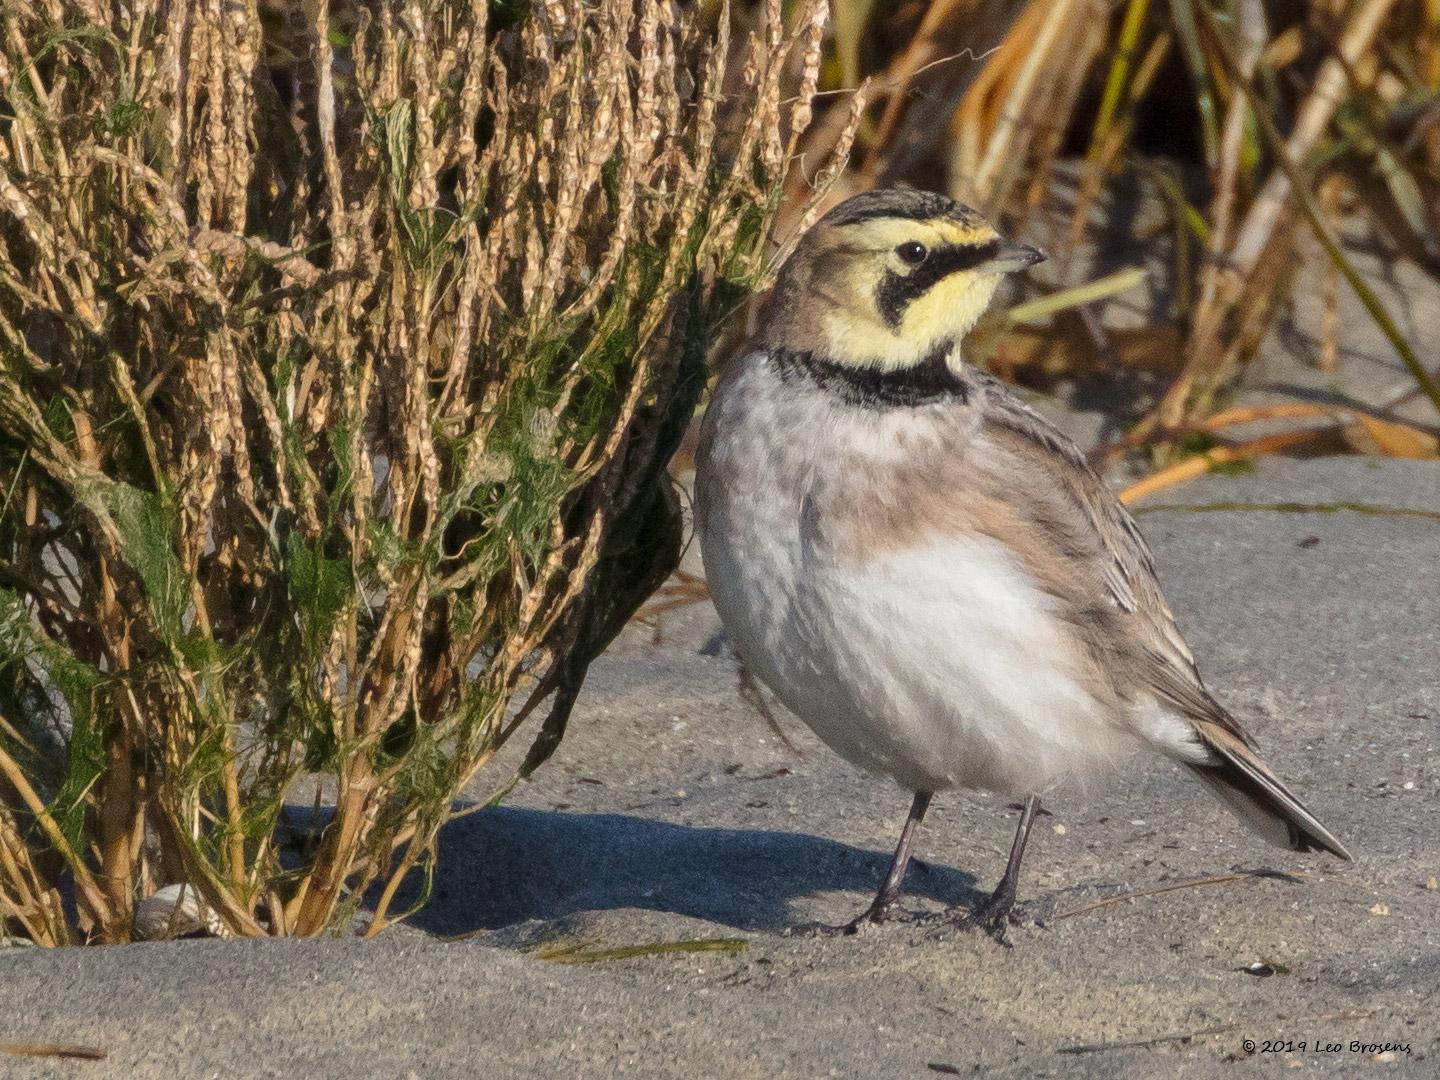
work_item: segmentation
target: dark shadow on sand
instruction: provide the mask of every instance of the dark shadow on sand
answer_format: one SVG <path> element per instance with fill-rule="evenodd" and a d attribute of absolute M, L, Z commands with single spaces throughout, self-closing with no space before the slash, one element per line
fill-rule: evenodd
<path fill-rule="evenodd" d="M 588 814 L 501 807 L 483 810 L 450 823 L 442 832 L 431 901 L 407 921 L 417 929 L 444 936 L 511 926 L 531 919 L 550 920 L 580 912 L 632 908 L 671 912 L 747 930 L 776 932 L 802 921 L 791 907 L 792 899 L 837 890 L 855 892 L 855 915 L 867 904 L 889 864 L 890 852 L 862 849 L 801 833 L 690 827 L 619 814 Z M 950 868 L 914 863 L 906 880 L 906 896 L 949 904 L 973 904 L 979 897 L 973 876 Z M 418 897 L 419 880 L 412 880 L 397 899 L 395 910 L 403 910 Z"/>

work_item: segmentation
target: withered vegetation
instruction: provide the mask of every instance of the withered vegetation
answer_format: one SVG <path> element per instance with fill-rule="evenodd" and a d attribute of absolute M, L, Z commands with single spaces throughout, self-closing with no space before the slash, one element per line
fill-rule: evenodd
<path fill-rule="evenodd" d="M 730 41 L 730 22 L 650 0 L 543 0 L 527 7 L 476 0 L 353 6 L 212 4 L 195 0 L 11 0 L 0 18 L 0 931 L 47 944 L 130 939 L 138 901 L 185 881 L 227 934 L 311 935 L 346 924 L 368 894 L 370 932 L 392 921 L 397 883 L 428 862 L 456 795 L 522 727 L 534 738 L 522 772 L 536 767 L 557 743 L 588 663 L 676 562 L 680 515 L 664 468 L 703 388 L 706 346 L 767 265 L 780 179 L 816 89 L 824 4 L 808 3 L 785 31 L 778 1 L 763 3 L 749 39 Z M 298 795 L 318 809 L 304 822 L 281 817 Z"/>

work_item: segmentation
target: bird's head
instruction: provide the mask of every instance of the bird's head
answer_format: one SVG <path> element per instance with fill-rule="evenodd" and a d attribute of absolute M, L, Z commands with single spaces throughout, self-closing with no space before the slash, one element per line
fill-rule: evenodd
<path fill-rule="evenodd" d="M 1005 240 L 976 212 L 939 194 L 906 189 L 883 189 L 856 195 L 827 212 L 802 238 L 782 268 L 764 318 L 761 340 L 763 346 L 816 352 L 839 364 L 893 371 L 916 365 L 966 335 L 983 313 L 1003 275 L 1041 261 L 1045 256 L 1033 247 Z"/>

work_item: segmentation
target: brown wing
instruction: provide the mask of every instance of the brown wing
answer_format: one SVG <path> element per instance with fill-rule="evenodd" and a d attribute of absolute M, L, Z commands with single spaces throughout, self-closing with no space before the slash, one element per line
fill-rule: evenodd
<path fill-rule="evenodd" d="M 1109 667 L 1118 662 L 1162 700 L 1186 716 L 1218 726 L 1253 748 L 1252 739 L 1209 694 L 1160 588 L 1152 554 L 1133 517 L 1098 476 L 1076 444 L 991 376 L 979 375 L 978 379 L 986 394 L 985 435 L 1025 464 L 1018 472 L 1024 479 L 1011 490 L 1010 497 L 1029 500 L 1031 518 L 1048 523 L 1048 531 L 1071 576 L 1077 569 L 1095 579 L 1087 584 L 1101 586 L 1112 609 L 1108 612 L 1092 607 L 1078 617 L 1097 623 L 1092 632 L 1079 635 L 1097 654 L 1096 663 Z"/>
<path fill-rule="evenodd" d="M 1260 758 L 1252 740 L 1230 714 L 1209 695 L 1160 589 L 1151 553 L 1131 515 L 1092 470 L 1076 445 L 992 378 L 979 379 L 987 395 L 980 442 L 996 449 L 1002 458 L 983 469 L 997 496 L 1018 504 L 1030 534 L 1043 538 L 1044 554 L 1031 553 L 1032 566 L 1069 614 L 1076 639 L 1089 652 L 1094 669 L 1105 674 L 1122 697 L 1144 687 L 1189 720 L 1210 758 L 1185 764 L 1245 821 L 1272 842 L 1301 851 L 1321 848 L 1348 860 L 1352 856 Z"/>

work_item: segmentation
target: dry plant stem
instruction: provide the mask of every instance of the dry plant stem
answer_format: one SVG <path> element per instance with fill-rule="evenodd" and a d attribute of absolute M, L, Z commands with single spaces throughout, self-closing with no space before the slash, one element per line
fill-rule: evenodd
<path fill-rule="evenodd" d="M 892 57 L 884 73 L 875 78 L 876 96 L 886 99 L 886 109 L 872 136 L 865 140 L 868 156 L 852 183 L 861 188 L 906 177 L 922 158 L 933 156 L 943 162 L 949 150 L 937 152 L 936 139 L 950 122 L 955 98 L 969 96 L 967 88 L 996 70 L 991 58 L 1013 37 L 1005 32 L 1027 6 L 1026 0 L 936 0 L 926 6 L 921 24 L 909 42 Z"/>
<path fill-rule="evenodd" d="M 955 9 L 963 5 L 966 0 L 937 0 L 928 7 L 911 43 L 891 64 L 881 84 L 886 100 L 886 106 L 878 125 L 874 141 L 875 147 L 886 147 L 892 142 L 904 113 L 908 87 L 913 78 L 938 55 L 937 34 Z M 864 170 L 867 177 L 873 178 L 882 156 L 873 152 L 866 162 Z"/>
<path fill-rule="evenodd" d="M 0 1052 L 17 1056 L 69 1058 L 87 1060 L 104 1060 L 108 1056 L 105 1049 L 82 1045 L 50 1043 L 18 1043 L 0 1042 Z"/>
<path fill-rule="evenodd" d="M 1086 159 L 1094 166 L 1099 163 L 1101 149 L 1110 130 L 1125 89 L 1131 61 L 1137 48 L 1139 37 L 1149 6 L 1149 0 L 1129 0 L 1115 50 L 1115 55 L 1108 73 L 1099 110 L 1097 114 Z"/>
<path fill-rule="evenodd" d="M 1052 917 L 1055 921 L 1087 913 L 1091 911 L 1145 897 L 1179 890 L 1212 885 L 1227 884 L 1254 878 L 1256 874 L 1246 873 L 1234 873 L 1189 880 L 1126 893 L 1121 895 L 1110 897 L 1060 913 Z"/>
<path fill-rule="evenodd" d="M 1440 431 L 1436 427 L 1386 415 L 1390 408 L 1381 407 L 1368 412 L 1299 402 L 1257 406 L 1237 406 L 1215 413 L 1192 426 L 1191 430 L 1215 431 L 1231 426 L 1265 420 L 1303 418 L 1324 418 L 1346 423 L 1358 422 L 1365 419 L 1372 419 L 1394 426 L 1433 435 Z"/>
<path fill-rule="evenodd" d="M 1238 173 L 1248 111 L 1248 101 L 1243 94 L 1234 93 L 1226 110 L 1220 140 L 1219 159 L 1214 178 L 1215 197 L 1209 215 L 1210 232 L 1208 250 L 1211 261 L 1203 278 L 1199 309 L 1204 312 L 1213 303 L 1221 257 L 1228 248 L 1237 193 Z M 1238 65 L 1242 78 L 1248 82 L 1253 76 L 1268 37 L 1263 8 L 1254 0 L 1244 0 L 1237 10 L 1236 28 L 1239 42 Z"/>
<path fill-rule="evenodd" d="M 1317 143 L 1344 97 L 1348 68 L 1353 68 L 1372 47 L 1379 31 L 1394 5 L 1395 0 L 1366 0 L 1351 17 L 1336 46 L 1337 56 L 1327 59 L 1319 71 L 1285 143 L 1286 156 L 1293 162 L 1302 162 Z M 1242 275 L 1257 261 L 1289 199 L 1292 179 L 1282 171 L 1274 171 L 1270 176 L 1246 215 L 1230 252 L 1231 262 Z"/>
<path fill-rule="evenodd" d="M 826 121 L 817 138 L 807 139 L 807 150 L 796 158 L 793 172 L 797 172 L 808 156 L 830 155 L 825 165 L 806 181 L 809 189 L 791 223 L 785 218 L 781 219 L 782 237 L 772 264 L 773 269 L 780 266 L 803 234 L 825 209 L 826 196 L 836 184 L 849 160 L 855 137 L 869 102 L 872 84 L 867 79 L 851 94 L 846 112 Z M 762 287 L 771 284 L 771 274 L 762 281 Z"/>
<path fill-rule="evenodd" d="M 1253 406 L 1235 406 L 1164 432 L 1164 439 L 1170 443 L 1197 432 L 1217 432 L 1229 427 L 1264 421 L 1304 419 L 1318 419 L 1332 421 L 1328 426 L 1312 433 L 1317 436 L 1328 435 L 1345 425 L 1393 429 L 1394 442 L 1440 441 L 1440 428 L 1392 416 L 1393 409 L 1409 398 L 1420 395 L 1417 389 L 1403 393 L 1370 411 L 1363 411 L 1298 402 Z M 1100 469 L 1143 444 L 1133 433 L 1122 440 L 1096 448 L 1089 456 Z"/>
<path fill-rule="evenodd" d="M 64 859 L 74 878 L 77 889 L 77 900 L 91 920 L 103 930 L 109 907 L 105 897 L 89 867 L 67 840 L 47 808 L 14 759 L 0 747 L 0 772 L 19 795 L 24 804 L 44 832 L 51 845 Z"/>
<path fill-rule="evenodd" d="M 1118 495 L 1122 502 L 1131 503 L 1163 489 L 1207 473 L 1217 466 L 1248 460 L 1316 439 L 1323 432 L 1322 428 L 1263 437 L 1235 446 L 1217 447 L 1200 454 L 1185 458 L 1122 489 Z"/>
<path fill-rule="evenodd" d="M 1440 413 L 1440 385 L 1425 367 L 1374 291 L 1353 268 L 1325 220 L 1323 213 L 1309 187 L 1268 115 L 1257 111 L 1257 119 L 1262 133 L 1271 146 L 1280 167 L 1295 191 L 1298 208 L 1334 264 L 1345 277 L 1421 389 Z M 1221 46 L 1221 55 L 1227 67 L 1235 74 L 1234 60 Z M 1254 92 L 1249 82 L 1238 82 L 1243 92 L 1254 101 Z"/>
<path fill-rule="evenodd" d="M 1097 126 L 1092 142 L 1063 253 L 1063 272 L 1068 272 L 1070 262 L 1080 247 L 1091 213 L 1107 179 L 1125 148 L 1133 123 L 1133 109 L 1136 101 L 1144 95 L 1170 49 L 1173 40 L 1167 33 L 1160 33 L 1153 41 L 1135 69 L 1135 75 L 1126 88 L 1125 113 L 1117 123 L 1107 121 L 1103 130 Z"/>
<path fill-rule="evenodd" d="M 1077 12 L 1077 24 L 1067 45 L 1069 52 L 1068 62 L 1055 81 L 1051 96 L 1039 106 L 1038 115 L 1045 118 L 1033 154 L 1032 171 L 1025 197 L 1024 210 L 1028 213 L 1045 206 L 1053 187 L 1054 167 L 1065 144 L 1069 119 L 1074 114 L 1095 59 L 1105 47 L 1107 39 L 1104 4 L 1091 0 Z"/>
<path fill-rule="evenodd" d="M 1336 262 L 1327 259 L 1322 283 L 1320 340 L 1321 350 L 1316 364 L 1321 371 L 1334 372 L 1338 366 L 1339 340 L 1339 300 L 1341 273 Z M 1321 182 L 1318 195 L 1327 228 L 1333 232 L 1339 228 L 1341 188 L 1338 177 L 1329 177 Z"/>
<path fill-rule="evenodd" d="M 1017 142 L 1029 119 L 1031 104 L 1039 88 L 1042 72 L 1056 60 L 1051 49 L 1060 38 L 1062 30 L 1072 17 L 1079 0 L 1054 0 L 1047 7 L 1033 43 L 1026 52 L 1006 98 L 1000 109 L 997 123 L 990 135 L 979 163 L 966 187 L 976 204 L 993 209 L 998 199 L 1002 167 L 1013 161 L 1017 154 Z"/>
<path fill-rule="evenodd" d="M 54 946 L 70 943 L 70 935 L 58 890 L 53 885 L 54 875 L 44 871 L 36 864 L 10 811 L 0 805 L 0 912 L 5 920 L 14 920 L 29 939 L 39 944 Z"/>
<path fill-rule="evenodd" d="M 1148 273 L 1142 266 L 1116 271 L 1103 277 L 1007 308 L 999 317 L 1009 324 L 1040 321 L 1060 312 L 1115 296 L 1142 285 L 1147 279 Z"/>
<path fill-rule="evenodd" d="M 1242 298 L 1264 250 L 1272 242 L 1283 211 L 1292 193 L 1292 181 L 1286 169 L 1274 169 L 1244 216 L 1232 243 L 1224 254 L 1214 251 L 1187 345 L 1186 367 L 1154 410 L 1138 428 L 1141 435 L 1178 424 L 1188 413 L 1195 388 L 1230 366 L 1236 343 L 1223 335 L 1226 319 Z M 1367 0 L 1351 17 L 1337 43 L 1338 57 L 1327 58 L 1297 115 L 1296 122 L 1279 155 L 1291 162 L 1304 160 L 1328 125 L 1343 96 L 1349 66 L 1370 49 L 1395 0 Z M 1239 61 L 1232 58 L 1229 64 L 1233 78 L 1240 69 Z M 1226 48 L 1217 33 L 1213 35 L 1217 49 Z M 1229 202 L 1216 206 L 1229 216 Z M 1241 88 L 1249 85 L 1247 80 L 1236 80 Z M 1245 94 L 1255 109 L 1264 110 Z"/>

